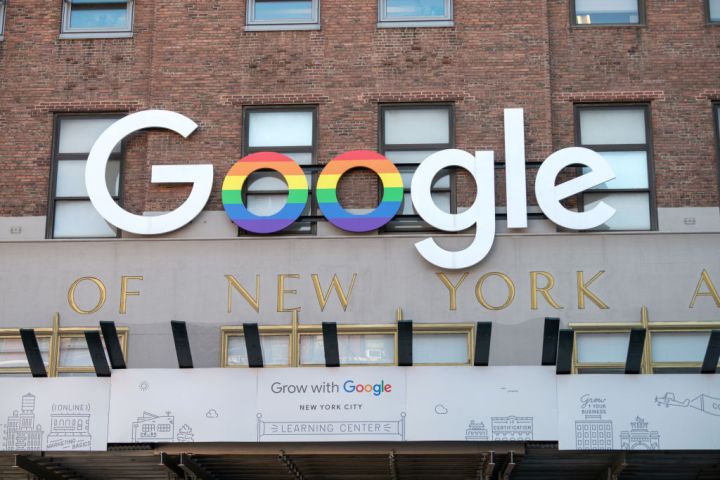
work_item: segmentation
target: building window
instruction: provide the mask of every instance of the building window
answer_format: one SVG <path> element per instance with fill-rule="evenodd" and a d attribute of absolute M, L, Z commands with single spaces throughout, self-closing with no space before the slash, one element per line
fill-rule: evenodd
<path fill-rule="evenodd" d="M 610 25 L 639 24 L 643 23 L 643 9 L 642 0 L 570 0 L 572 7 L 572 14 L 575 25 Z"/>
<path fill-rule="evenodd" d="M 47 235 L 48 238 L 115 237 L 119 235 L 117 229 L 105 221 L 96 211 L 89 199 L 85 184 L 85 167 L 90 150 L 99 135 L 120 117 L 113 116 L 56 116 L 56 129 L 50 192 Z M 121 174 L 123 154 L 123 144 L 117 144 L 111 155 L 106 172 L 106 180 L 108 189 L 114 199 L 119 202 L 121 191 Z"/>
<path fill-rule="evenodd" d="M 467 365 L 472 364 L 473 338 L 473 326 L 465 324 L 447 325 L 432 325 L 413 323 L 413 365 Z"/>
<path fill-rule="evenodd" d="M 18 329 L 5 329 L 0 331 L 0 376 L 30 376 L 31 373 L 21 338 Z M 50 363 L 51 337 L 51 329 L 36 329 L 36 333 L 38 344 L 46 369 L 49 369 Z"/>
<path fill-rule="evenodd" d="M 57 361 L 57 376 L 95 376 L 95 371 L 90 354 L 84 332 L 93 328 L 72 327 L 59 330 L 59 345 Z M 119 327 L 117 331 L 122 351 L 127 362 L 128 331 L 128 327 Z M 109 366 L 110 362 L 106 351 L 106 356 Z M 101 338 L 104 347 L 104 339 Z"/>
<path fill-rule="evenodd" d="M 653 373 L 699 373 L 703 363 L 709 342 L 711 330 L 720 328 L 720 324 L 687 323 L 677 322 L 657 323 L 649 329 L 649 340 L 651 360 L 651 369 Z"/>
<path fill-rule="evenodd" d="M 315 107 L 289 108 L 252 108 L 244 109 L 244 141 L 243 156 L 253 153 L 267 151 L 277 152 L 290 157 L 298 163 L 306 174 L 309 189 L 306 207 L 302 214 L 292 225 L 285 229 L 282 233 L 315 233 L 317 209 L 314 192 L 316 179 L 321 166 L 316 164 L 316 138 L 317 112 Z M 264 216 L 273 215 L 282 209 L 287 202 L 288 194 L 287 184 L 279 173 L 271 170 L 262 170 L 252 173 L 243 187 L 243 199 L 248 210 L 255 215 Z"/>
<path fill-rule="evenodd" d="M 134 0 L 63 0 L 62 34 L 67 35 L 112 37 L 127 36 L 132 34 Z"/>
<path fill-rule="evenodd" d="M 246 22 L 248 30 L 258 30 L 265 29 L 269 30 L 308 29 L 319 29 L 319 0 L 247 0 L 247 11 Z"/>
<path fill-rule="evenodd" d="M 410 191 L 412 176 L 421 162 L 435 152 L 454 147 L 454 111 L 452 105 L 429 105 L 384 105 L 380 107 L 380 152 L 396 165 L 403 179 L 404 191 L 403 203 L 397 216 L 383 228 L 387 231 L 419 231 L 432 229 L 415 213 L 412 203 Z M 432 196 L 437 206 L 449 213 L 457 213 L 455 189 L 455 174 L 453 170 L 447 170 L 439 173 L 433 181 Z"/>
<path fill-rule="evenodd" d="M 657 225 L 654 198 L 654 186 L 652 171 L 652 151 L 650 141 L 650 118 L 648 106 L 629 106 L 609 105 L 607 106 L 577 106 L 576 111 L 576 124 L 577 144 L 595 151 L 607 160 L 616 174 L 615 179 L 579 194 L 579 204 L 581 209 L 589 209 L 595 206 L 598 202 L 603 201 L 616 209 L 616 215 L 595 230 L 655 230 Z"/>
<path fill-rule="evenodd" d="M 574 364 L 576 373 L 624 373 L 630 338 L 630 327 L 616 330 L 610 329 L 606 330 L 589 332 L 575 331 Z"/>
<path fill-rule="evenodd" d="M 97 330 L 96 328 L 74 327 L 56 328 L 39 328 L 35 330 L 42 357 L 49 376 L 95 376 L 95 371 L 84 334 L 85 330 Z M 0 333 L 0 376 L 7 375 L 31 375 L 27 359 L 18 329 L 2 329 Z M 127 362 L 128 340 L 129 331 L 127 327 L 121 327 L 117 330 L 123 354 Z"/>
<path fill-rule="evenodd" d="M 282 326 L 259 326 L 263 364 L 267 366 L 286 367 L 291 365 L 292 353 L 291 328 Z M 221 367 L 247 367 L 249 363 L 245 340 L 242 327 L 222 327 Z"/>
<path fill-rule="evenodd" d="M 356 332 L 342 333 L 342 328 L 338 325 L 338 348 L 341 365 L 395 365 L 395 333 L 370 333 Z M 300 366 L 325 365 L 325 359 L 323 338 L 322 334 L 314 333 L 301 333 L 299 337 L 299 362 Z"/>
<path fill-rule="evenodd" d="M 708 0 L 708 17 L 710 22 L 720 22 L 720 0 Z"/>
<path fill-rule="evenodd" d="M 0 0 L 0 40 L 1 40 L 4 34 L 4 28 L 5 12 L 6 0 Z"/>
<path fill-rule="evenodd" d="M 453 17 L 452 10 L 452 0 L 379 0 L 378 11 L 379 27 L 390 26 L 451 26 Z"/>

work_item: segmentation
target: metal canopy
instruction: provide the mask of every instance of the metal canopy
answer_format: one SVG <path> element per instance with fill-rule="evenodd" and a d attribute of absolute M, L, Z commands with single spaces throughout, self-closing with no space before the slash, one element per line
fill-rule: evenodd
<path fill-rule="evenodd" d="M 199 478 L 214 478 L 220 480 L 393 480 L 499 480 L 503 479 L 522 480 L 707 480 L 720 478 L 720 451 L 657 452 L 557 451 L 557 443 L 489 443 L 429 442 L 416 443 L 258 444 L 163 444 L 144 450 L 133 450 L 113 445 L 115 451 L 87 453 L 64 452 L 40 454 L 29 453 L 19 456 L 21 464 L 27 468 L 36 468 L 38 472 L 53 472 L 48 478 L 122 480 L 130 478 L 140 480 L 167 480 L 183 470 Z M 0 453 L 0 479 L 26 480 L 29 471 L 16 466 L 16 455 Z"/>

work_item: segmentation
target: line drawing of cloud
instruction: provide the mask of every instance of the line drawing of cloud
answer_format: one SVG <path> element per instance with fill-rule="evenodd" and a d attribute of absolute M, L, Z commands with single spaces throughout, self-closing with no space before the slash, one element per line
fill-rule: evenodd
<path fill-rule="evenodd" d="M 206 414 L 206 417 L 209 418 L 218 418 L 219 416 L 218 412 L 214 409 L 210 409 Z"/>
<path fill-rule="evenodd" d="M 441 404 L 437 404 L 435 407 L 435 413 L 439 415 L 444 415 L 448 413 L 448 410 L 445 406 Z"/>

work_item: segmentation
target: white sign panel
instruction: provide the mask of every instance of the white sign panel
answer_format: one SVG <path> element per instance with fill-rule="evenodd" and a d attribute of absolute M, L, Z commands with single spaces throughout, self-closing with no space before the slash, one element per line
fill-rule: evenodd
<path fill-rule="evenodd" d="M 88 378 L 1 378 L 0 384 L 0 428 L 2 435 L 0 442 L 0 451 L 106 451 L 107 447 L 110 383 L 110 379 Z"/>
<path fill-rule="evenodd" d="M 138 369 L 113 371 L 109 443 L 233 442 L 255 442 L 257 370 L 245 369 L 218 369 L 192 369 L 182 370 Z"/>
<path fill-rule="evenodd" d="M 267 369 L 260 372 L 258 386 L 257 440 L 261 442 L 297 441 L 405 441 L 406 417 L 406 369 L 395 367 L 380 367 L 362 368 L 346 367 L 327 369 Z"/>
<path fill-rule="evenodd" d="M 467 367 L 422 367 L 407 370 L 407 439 L 413 441 L 512 441 L 555 440 L 557 436 L 557 404 L 554 367 L 491 367 L 487 368 Z"/>
<path fill-rule="evenodd" d="M 720 375 L 687 375 L 584 375 L 564 376 L 557 378 L 559 405 L 559 449 L 564 450 L 645 450 L 720 449 Z"/>

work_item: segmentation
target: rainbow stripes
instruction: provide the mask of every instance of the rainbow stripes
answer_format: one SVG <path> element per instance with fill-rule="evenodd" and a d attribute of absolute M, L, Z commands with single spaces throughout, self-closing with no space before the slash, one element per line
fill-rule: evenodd
<path fill-rule="evenodd" d="M 282 230 L 294 222 L 301 214 L 307 202 L 308 196 L 308 187 L 307 180 L 300 166 L 287 156 L 273 152 L 262 152 L 249 155 L 236 162 L 225 177 L 222 187 L 222 200 L 225 211 L 234 223 L 241 228 L 253 233 L 266 234 Z M 247 178 L 254 172 L 263 169 L 274 170 L 282 174 L 288 186 L 288 197 L 286 205 L 276 214 L 269 216 L 258 216 L 248 211 L 243 202 L 242 195 L 242 188 Z"/>
<path fill-rule="evenodd" d="M 329 222 L 341 229 L 352 232 L 365 232 L 377 229 L 389 222 L 396 214 L 401 206 L 403 198 L 403 182 L 400 173 L 391 161 L 376 152 L 359 150 L 345 153 L 333 159 L 323 170 L 318 180 L 317 187 L 317 197 L 320 209 Z M 354 215 L 342 208 L 337 199 L 337 186 L 342 175 L 353 168 L 367 168 L 374 172 L 380 177 L 384 190 L 382 200 L 375 210 L 365 215 Z"/>

